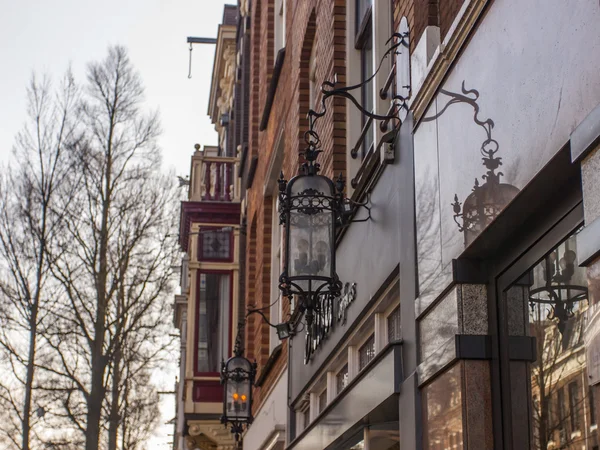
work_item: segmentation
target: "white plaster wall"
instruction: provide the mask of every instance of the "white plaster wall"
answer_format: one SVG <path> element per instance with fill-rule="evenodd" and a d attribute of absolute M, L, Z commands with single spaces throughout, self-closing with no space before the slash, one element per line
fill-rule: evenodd
<path fill-rule="evenodd" d="M 275 386 L 256 415 L 252 424 L 244 436 L 243 443 L 244 449 L 249 450 L 261 450 L 269 443 L 275 430 L 281 430 L 282 438 L 285 434 L 285 428 L 287 417 L 287 395 L 288 375 L 286 370 L 280 377 Z"/>
<path fill-rule="evenodd" d="M 442 87 L 446 91 L 460 93 L 463 82 L 466 89 L 477 89 L 480 120 L 492 119 L 494 123 L 492 136 L 498 143 L 503 164 L 498 171 L 504 174 L 501 180 L 522 190 L 553 156 L 568 142 L 570 134 L 600 101 L 600 3 L 596 0 L 496 0 L 482 20 Z M 452 203 L 455 193 L 461 203 L 471 192 L 476 177 L 482 185 L 486 169 L 482 164 L 480 148 L 486 136 L 482 128 L 475 124 L 473 106 L 458 102 L 450 106 L 435 122 L 422 124 L 415 133 L 415 164 L 417 185 L 436 184 L 439 190 L 440 235 L 426 231 L 429 235 L 420 234 L 417 238 L 419 246 L 431 246 L 434 238 L 441 249 L 442 272 L 464 249 L 464 238 L 453 219 Z M 439 92 L 425 118 L 443 109 L 451 98 Z M 421 279 L 431 279 L 431 275 L 420 270 L 431 262 L 420 260 L 419 265 Z M 432 293 L 418 309 L 422 310 L 437 293 Z M 417 200 L 417 210 L 427 210 L 429 206 Z"/>

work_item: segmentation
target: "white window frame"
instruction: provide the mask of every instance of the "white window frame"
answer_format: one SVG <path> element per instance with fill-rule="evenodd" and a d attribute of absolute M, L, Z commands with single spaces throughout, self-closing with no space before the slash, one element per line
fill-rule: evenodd
<path fill-rule="evenodd" d="M 272 216 L 271 239 L 271 281 L 270 304 L 270 322 L 275 325 L 281 323 L 282 313 L 282 303 L 281 292 L 279 288 L 279 277 L 281 273 L 282 265 L 282 240 L 283 238 L 279 222 L 278 205 L 278 195 L 272 194 Z M 280 341 L 275 328 L 270 327 L 269 346 L 269 354 L 271 354 L 280 343 Z"/>
<path fill-rule="evenodd" d="M 269 197 L 272 197 L 271 256 L 270 304 L 270 323 L 275 324 L 280 323 L 282 316 L 282 300 L 279 288 L 279 278 L 283 264 L 283 234 L 279 223 L 278 202 L 278 185 L 277 181 L 283 164 L 285 136 L 283 128 L 279 134 L 272 152 L 268 166 L 263 192 L 265 201 L 269 201 Z M 269 339 L 269 350 L 270 354 L 281 343 L 274 328 L 270 326 Z"/>
<path fill-rule="evenodd" d="M 372 0 L 372 17 L 371 32 L 373 67 L 376 70 L 383 55 L 388 49 L 386 42 L 392 34 L 392 18 L 390 12 L 389 0 Z M 346 0 L 346 52 L 347 58 L 346 85 L 353 85 L 361 82 L 361 51 L 355 48 L 356 10 L 356 0 Z M 346 157 L 347 179 L 352 180 L 359 171 L 363 161 L 359 156 L 352 158 L 351 152 L 359 138 L 362 130 L 362 113 L 353 105 L 349 105 L 346 109 Z M 391 58 L 386 58 L 383 62 L 380 72 L 372 81 L 374 112 L 381 114 L 386 114 L 390 106 L 390 99 L 382 100 L 379 96 L 379 91 L 383 87 L 391 69 Z M 375 145 L 379 142 L 384 133 L 373 123 Z M 348 196 L 352 195 L 353 189 L 349 182 L 347 188 Z"/>

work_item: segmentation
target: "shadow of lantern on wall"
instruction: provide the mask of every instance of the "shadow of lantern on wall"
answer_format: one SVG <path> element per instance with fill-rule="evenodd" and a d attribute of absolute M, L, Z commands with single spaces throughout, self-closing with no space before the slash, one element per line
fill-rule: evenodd
<path fill-rule="evenodd" d="M 519 189 L 510 184 L 501 182 L 501 178 L 504 174 L 498 170 L 502 163 L 502 158 L 497 155 L 499 148 L 498 142 L 492 138 L 493 120 L 489 118 L 484 120 L 479 118 L 479 112 L 480 108 L 477 102 L 480 94 L 476 89 L 466 89 L 464 80 L 461 86 L 461 93 L 448 91 L 440 88 L 440 93 L 450 97 L 446 104 L 433 116 L 423 118 L 422 123 L 436 120 L 453 104 L 465 103 L 471 105 L 474 111 L 473 120 L 477 126 L 481 127 L 485 131 L 486 137 L 480 147 L 483 164 L 488 171 L 481 177 L 484 181 L 482 185 L 476 177 L 471 194 L 461 203 L 456 193 L 454 197 L 454 201 L 451 205 L 453 208 L 454 220 L 458 226 L 460 232 L 464 233 L 464 240 L 465 246 L 469 245 L 499 214 L 518 193 Z"/>
<path fill-rule="evenodd" d="M 464 232 L 464 242 L 466 247 L 491 223 L 519 192 L 518 188 L 507 183 L 501 183 L 500 178 L 504 173 L 495 171 L 502 165 L 501 158 L 496 156 L 498 149 L 498 144 L 494 139 L 488 138 L 483 144 L 481 149 L 483 164 L 488 170 L 482 177 L 484 183 L 480 185 L 479 181 L 476 177 L 471 193 L 461 205 L 455 193 L 453 205 L 454 219 L 458 226 L 460 232 Z M 462 217 L 462 224 L 458 221 Z"/>

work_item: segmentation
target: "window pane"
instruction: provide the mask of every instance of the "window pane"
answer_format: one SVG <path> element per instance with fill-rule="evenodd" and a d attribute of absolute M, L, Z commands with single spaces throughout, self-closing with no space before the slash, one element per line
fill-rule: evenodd
<path fill-rule="evenodd" d="M 400 305 L 394 309 L 394 311 L 387 317 L 388 333 L 388 342 L 393 342 L 398 340 L 401 338 L 400 321 Z"/>
<path fill-rule="evenodd" d="M 356 32 L 358 33 L 361 25 L 365 17 L 365 15 L 371 7 L 373 0 L 356 0 Z"/>
<path fill-rule="evenodd" d="M 369 34 L 365 40 L 361 52 L 361 82 L 364 82 L 373 75 L 373 61 L 372 38 Z M 362 106 L 368 111 L 373 111 L 373 83 L 369 82 L 362 87 L 361 90 Z M 371 123 L 363 141 L 362 150 L 362 158 L 364 158 L 374 141 L 374 128 L 372 123 Z M 364 128 L 368 123 L 368 117 L 364 114 L 362 117 L 362 127 Z"/>
<path fill-rule="evenodd" d="M 359 350 L 359 370 L 361 370 L 372 360 L 375 355 L 375 346 L 374 335 L 372 335 L 367 341 Z"/>
<path fill-rule="evenodd" d="M 460 363 L 458 363 L 437 378 L 423 389 L 424 403 L 424 448 L 428 450 L 447 449 L 456 449 L 461 450 L 463 446 L 462 431 L 463 427 L 462 418 L 461 376 Z"/>
<path fill-rule="evenodd" d="M 201 236 L 201 245 L 200 260 L 231 260 L 231 231 L 227 230 L 212 230 L 201 230 L 200 234 Z"/>
<path fill-rule="evenodd" d="M 319 413 L 320 413 L 324 410 L 327 405 L 327 390 L 324 390 L 319 396 Z"/>
<path fill-rule="evenodd" d="M 336 378 L 337 394 L 338 394 L 348 385 L 349 379 L 348 369 L 348 365 L 347 364 L 337 373 Z"/>
<path fill-rule="evenodd" d="M 197 345 L 197 372 L 219 372 L 220 360 L 229 358 L 229 332 L 230 274 L 206 273 L 200 273 L 200 288 L 198 294 L 197 329 L 198 340 Z"/>
<path fill-rule="evenodd" d="M 575 233 L 549 252 L 505 292 L 509 334 L 535 337 L 537 360 L 528 365 L 529 384 L 521 383 L 515 377 L 511 378 L 511 388 L 515 394 L 511 398 L 513 410 L 520 409 L 520 393 L 529 393 L 531 408 L 529 415 L 529 428 L 533 441 L 531 447 L 535 449 L 560 448 L 579 448 L 592 450 L 599 442 L 596 429 L 590 429 L 595 421 L 595 412 L 593 394 L 600 380 L 600 361 L 599 344 L 600 332 L 596 323 L 599 309 L 588 302 L 588 286 L 585 268 L 579 267 L 577 259 L 577 243 Z M 521 417 L 513 417 L 513 423 L 523 423 Z"/>

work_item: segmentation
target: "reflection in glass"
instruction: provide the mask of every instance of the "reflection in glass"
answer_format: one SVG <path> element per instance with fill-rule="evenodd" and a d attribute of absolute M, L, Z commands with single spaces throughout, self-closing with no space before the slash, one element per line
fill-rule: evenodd
<path fill-rule="evenodd" d="M 527 309 L 523 312 L 527 335 L 535 337 L 537 360 L 530 365 L 530 398 L 531 402 L 530 425 L 533 430 L 533 449 L 544 450 L 552 448 L 593 450 L 599 444 L 595 422 L 594 391 L 598 386 L 591 386 L 591 376 L 588 370 L 589 345 L 594 343 L 600 336 L 596 327 L 590 327 L 590 321 L 595 314 L 588 301 L 585 269 L 578 266 L 576 240 L 573 235 L 551 251 L 511 288 L 523 290 L 522 300 L 527 303 Z M 518 319 L 517 309 L 513 308 L 513 321 Z M 510 295 L 506 298 L 510 303 Z"/>
<path fill-rule="evenodd" d="M 297 279 L 292 281 L 305 292 L 317 291 L 321 285 L 326 284 L 325 280 L 332 276 L 331 248 L 333 237 L 333 215 L 331 209 L 331 188 L 327 183 L 326 179 L 318 176 L 298 178 L 294 183 L 290 193 L 297 205 L 290 213 L 289 236 L 290 249 L 288 274 L 290 278 L 299 277 L 323 277 L 323 281 L 316 281 L 312 287 L 309 280 Z"/>
<path fill-rule="evenodd" d="M 530 275 L 532 283 L 529 289 L 529 301 L 533 314 L 538 304 L 539 314 L 545 314 L 548 320 L 555 322 L 561 334 L 565 334 L 569 319 L 574 317 L 578 309 L 586 304 L 588 294 L 585 270 L 576 265 L 576 243 L 575 234 L 546 255 L 533 269 Z"/>
<path fill-rule="evenodd" d="M 349 381 L 348 365 L 346 364 L 336 375 L 336 382 L 337 394 L 341 393 L 342 390 L 348 385 Z"/>
<path fill-rule="evenodd" d="M 461 382 L 461 365 L 458 363 L 437 378 L 423 389 L 424 403 L 424 422 L 425 426 L 424 437 L 424 448 L 430 450 L 453 449 L 463 450 L 463 441 L 462 432 L 463 428 Z"/>
<path fill-rule="evenodd" d="M 375 344 L 374 335 L 370 335 L 372 336 L 360 347 L 359 352 L 359 370 L 363 370 L 364 367 L 374 358 L 375 354 Z"/>

